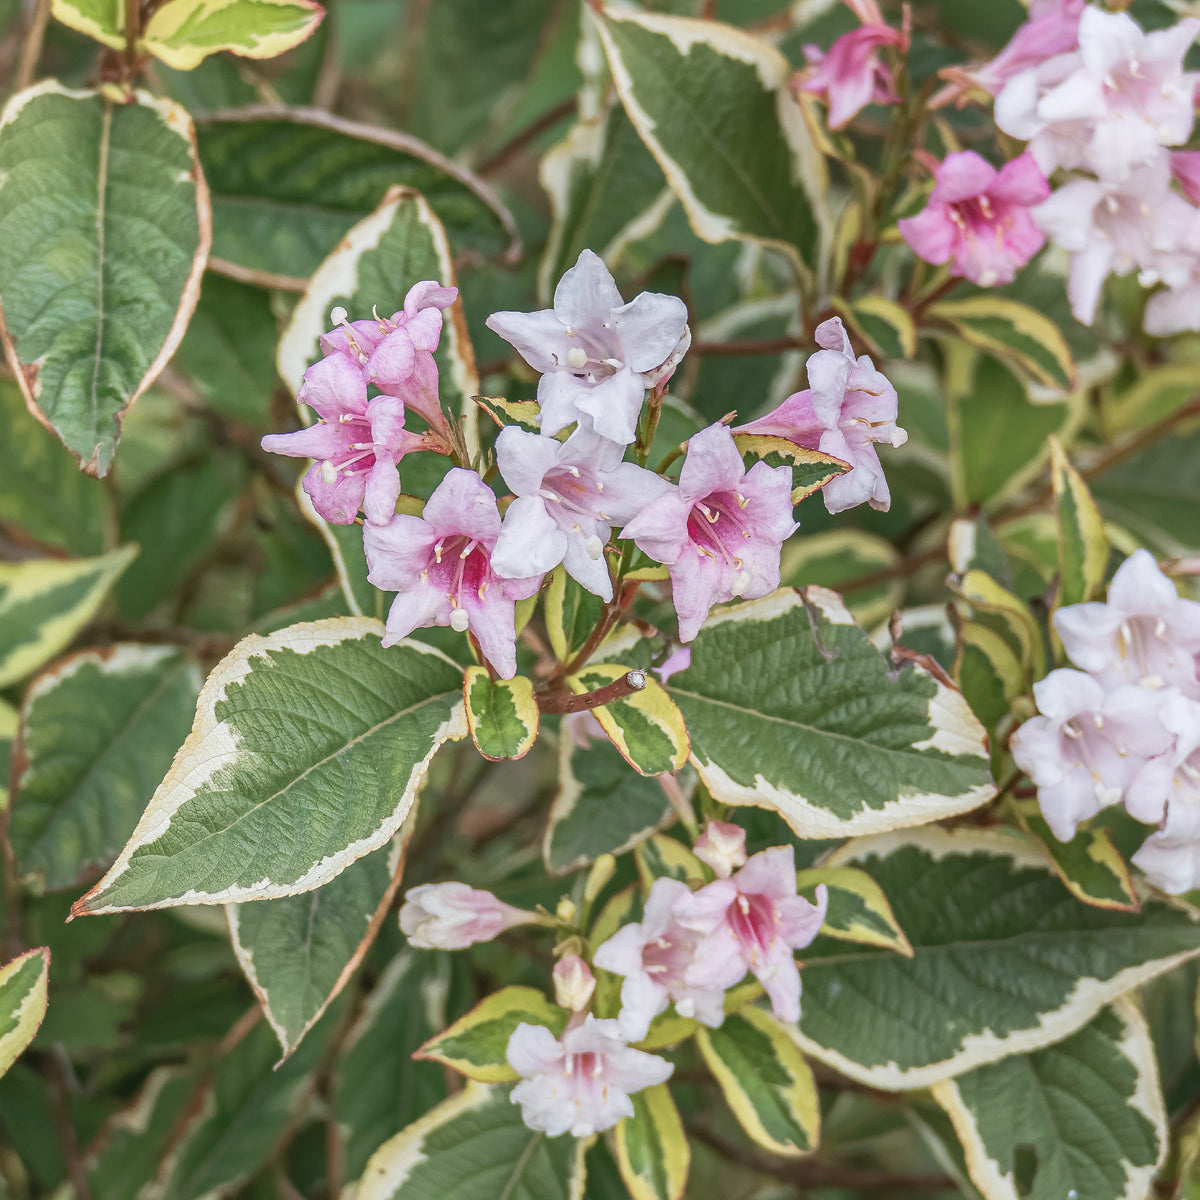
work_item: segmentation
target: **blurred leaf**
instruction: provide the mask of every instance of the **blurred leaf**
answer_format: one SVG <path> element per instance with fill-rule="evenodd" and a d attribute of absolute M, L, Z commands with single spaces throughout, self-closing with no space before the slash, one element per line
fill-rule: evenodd
<path fill-rule="evenodd" d="M 130 104 L 115 104 L 94 94 L 69 92 L 52 79 L 14 96 L 0 116 L 0 223 L 9 231 L 0 241 L 0 305 L 3 309 L 3 340 L 27 401 L 90 474 L 105 476 L 112 461 L 125 412 L 159 373 L 182 338 L 196 300 L 210 239 L 208 197 L 199 179 L 192 125 L 186 113 L 174 104 L 138 91 Z"/>
<path fill-rule="evenodd" d="M 888 360 L 911 359 L 916 355 L 916 329 L 911 316 L 901 305 L 880 295 L 866 295 L 851 301 L 834 301 L 834 308 L 858 335 L 869 343 L 872 352 Z"/>
<path fill-rule="evenodd" d="M 621 1176 L 630 1194 L 630 1200 L 682 1200 L 685 1194 L 691 1157 L 689 1143 L 671 1093 L 665 1083 L 632 1094 L 633 1116 L 623 1118 L 616 1127 L 615 1138 L 616 1157 Z"/>
<path fill-rule="evenodd" d="M 181 70 L 195 69 L 208 55 L 221 51 L 258 59 L 275 57 L 297 45 L 309 36 L 325 15 L 321 6 L 309 0 L 171 0 L 153 12 L 143 31 L 141 46 L 171 67 Z M 69 0 L 55 0 L 56 4 L 65 4 Z"/>
<path fill-rule="evenodd" d="M 28 951 L 0 968 L 0 1075 L 4 1074 L 31 1041 L 45 1015 L 47 1006 L 47 981 L 50 959 L 49 951 L 43 948 Z"/>
<path fill-rule="evenodd" d="M 560 566 L 554 570 L 546 592 L 543 613 L 552 650 L 561 662 L 568 662 L 583 648 L 601 616 L 604 602 L 567 574 L 564 567 Z"/>
<path fill-rule="evenodd" d="M 885 539 L 859 530 L 846 529 L 794 537 L 784 544 L 781 560 L 781 584 L 788 586 L 805 586 L 814 584 L 837 590 L 840 585 L 861 576 L 890 570 L 901 560 L 898 551 Z M 887 618 L 900 602 L 903 594 L 903 581 L 898 577 L 864 588 L 856 588 L 843 598 L 856 620 L 868 628 Z"/>
<path fill-rule="evenodd" d="M 1071 464 L 1057 439 L 1051 436 L 1052 479 L 1056 505 L 1058 534 L 1059 588 L 1055 603 L 1058 607 L 1080 603 L 1096 598 L 1103 586 L 1109 557 L 1109 545 L 1100 514 L 1085 482 Z"/>

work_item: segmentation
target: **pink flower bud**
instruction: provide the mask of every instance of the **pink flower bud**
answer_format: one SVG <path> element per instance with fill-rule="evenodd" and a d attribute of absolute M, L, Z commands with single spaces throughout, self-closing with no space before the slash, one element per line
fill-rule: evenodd
<path fill-rule="evenodd" d="M 478 942 L 489 941 L 507 928 L 537 921 L 536 915 L 506 904 L 487 891 L 474 889 L 459 881 L 440 884 L 418 886 L 408 892 L 399 915 L 400 927 L 412 945 L 426 949 L 461 949 Z"/>
<path fill-rule="evenodd" d="M 577 955 L 563 956 L 555 966 L 553 972 L 556 1004 L 577 1013 L 587 1008 L 595 988 L 595 979 L 587 964 Z"/>
<path fill-rule="evenodd" d="M 746 863 L 745 840 L 745 831 L 736 825 L 710 820 L 705 831 L 696 842 L 694 849 L 696 856 L 713 869 L 719 878 L 728 878 L 734 870 Z"/>

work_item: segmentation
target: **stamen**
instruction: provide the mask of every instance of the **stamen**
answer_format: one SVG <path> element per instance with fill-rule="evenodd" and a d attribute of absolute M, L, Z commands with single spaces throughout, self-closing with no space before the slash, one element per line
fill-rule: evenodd
<path fill-rule="evenodd" d="M 320 471 L 322 481 L 328 485 L 334 484 L 337 479 L 337 469 L 330 460 L 324 460 L 321 464 Z"/>

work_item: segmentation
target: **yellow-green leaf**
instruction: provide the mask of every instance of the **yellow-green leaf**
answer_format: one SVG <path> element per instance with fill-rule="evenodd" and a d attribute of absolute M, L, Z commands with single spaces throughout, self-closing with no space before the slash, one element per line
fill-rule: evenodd
<path fill-rule="evenodd" d="M 510 986 L 490 995 L 441 1033 L 428 1041 L 414 1054 L 415 1058 L 436 1060 L 477 1082 L 492 1083 L 516 1080 L 519 1076 L 508 1064 L 506 1056 L 508 1040 L 520 1023 L 548 1026 L 557 1036 L 564 1029 L 568 1018 L 566 1010 L 551 1004 L 540 991 L 530 987 Z"/>
<path fill-rule="evenodd" d="M 1140 906 L 1126 862 L 1113 843 L 1107 828 L 1082 829 L 1068 842 L 1059 842 L 1042 816 L 1038 802 L 1034 800 L 1016 802 L 1014 806 L 1020 824 L 1044 849 L 1056 873 L 1072 894 L 1085 903 L 1097 907 L 1136 913 Z"/>
<path fill-rule="evenodd" d="M 658 682 L 647 676 L 645 688 L 592 710 L 605 732 L 625 759 L 642 775 L 652 775 L 678 771 L 687 763 L 690 746 L 686 725 L 678 708 Z M 583 694 L 606 686 L 628 674 L 630 667 L 614 664 L 592 664 L 567 680 L 575 694 Z"/>
<path fill-rule="evenodd" d="M 540 406 L 535 400 L 511 401 L 503 397 L 492 397 L 479 395 L 473 397 L 475 404 L 487 414 L 497 426 L 502 428 L 509 425 L 516 425 L 527 432 L 540 433 L 539 419 Z"/>
<path fill-rule="evenodd" d="M 780 1157 L 798 1157 L 815 1149 L 819 1135 L 820 1112 L 816 1085 L 811 1071 L 792 1034 L 769 1013 L 754 1006 L 727 1017 L 719 1029 L 699 1029 L 696 1044 L 743 1130 L 757 1145 Z"/>
<path fill-rule="evenodd" d="M 887 572 L 901 562 L 901 556 L 893 545 L 883 538 L 861 530 L 843 529 L 790 538 L 784 545 L 780 563 L 781 583 L 785 586 L 801 586 L 818 585 L 836 590 L 846 582 L 867 575 Z M 885 620 L 900 603 L 903 595 L 903 581 L 898 576 L 867 587 L 856 588 L 844 597 L 846 605 L 857 621 L 867 628 Z"/>
<path fill-rule="evenodd" d="M 1010 713 L 1012 700 L 1030 690 L 1030 679 L 1010 642 L 992 628 L 973 620 L 962 620 L 959 625 L 954 677 L 973 711 L 985 727 L 992 730 Z"/>
<path fill-rule="evenodd" d="M 539 712 L 531 680 L 520 675 L 510 680 L 492 679 L 487 668 L 473 665 L 467 669 L 464 680 L 464 702 L 469 731 L 478 751 L 489 760 L 519 759 L 527 753 L 537 738 L 539 726 Z"/>
<path fill-rule="evenodd" d="M 865 871 L 848 867 L 802 869 L 797 875 L 797 891 L 811 899 L 818 885 L 824 884 L 828 890 L 828 908 L 822 934 L 844 941 L 878 946 L 893 950 L 909 958 L 913 953 L 911 945 L 896 919 L 890 904 L 878 883 Z"/>
<path fill-rule="evenodd" d="M 79 560 L 33 559 L 11 564 L 0 562 L 0 688 L 24 679 L 63 650 L 95 614 L 109 589 L 137 554 L 137 546 L 127 546 L 102 556 Z"/>
<path fill-rule="evenodd" d="M 0 1075 L 4 1074 L 32 1040 L 45 1015 L 47 1004 L 47 986 L 50 952 L 48 948 L 40 948 L 24 953 L 0 969 Z"/>
<path fill-rule="evenodd" d="M 1072 391 L 1076 382 L 1076 371 L 1069 346 L 1056 325 L 1048 318 L 1031 307 L 1007 298 L 985 295 L 954 301 L 944 301 L 930 307 L 925 314 L 927 322 L 947 327 L 969 344 L 1001 358 L 1034 382 L 1061 392 Z"/>
<path fill-rule="evenodd" d="M 833 306 L 855 333 L 868 342 L 872 351 L 887 359 L 909 359 L 916 355 L 916 329 L 910 313 L 896 302 L 880 295 L 865 295 L 853 301 L 835 300 Z"/>
<path fill-rule="evenodd" d="M 321 6 L 309 0 L 170 0 L 155 11 L 145 28 L 141 46 L 175 70 L 194 70 L 208 55 L 221 51 L 258 59 L 273 58 L 298 45 L 310 35 L 325 15 Z"/>
<path fill-rule="evenodd" d="M 791 468 L 793 485 L 791 497 L 794 506 L 849 469 L 845 462 L 821 451 L 804 448 L 785 438 L 768 435 L 743 433 L 735 435 L 734 442 L 742 455 L 764 461 L 773 466 L 785 465 Z"/>
<path fill-rule="evenodd" d="M 1051 435 L 1050 442 L 1053 486 L 1057 512 L 1059 587 L 1056 604 L 1061 607 L 1091 600 L 1097 596 L 1103 586 L 1109 555 L 1109 544 L 1098 508 L 1084 480 L 1072 466 L 1058 440 Z"/>
<path fill-rule="evenodd" d="M 124 0 L 52 0 L 52 15 L 58 21 L 113 49 L 125 49 L 124 20 Z"/>
<path fill-rule="evenodd" d="M 617 1126 L 615 1135 L 616 1157 L 621 1176 L 632 1200 L 683 1200 L 690 1164 L 690 1150 L 681 1119 L 667 1086 L 661 1084 L 631 1095 L 635 1115 L 623 1119 Z"/>
<path fill-rule="evenodd" d="M 563 567 L 559 566 L 553 573 L 545 597 L 544 615 L 551 647 L 560 661 L 567 662 L 583 648 L 601 616 L 604 601 L 569 577 Z"/>
<path fill-rule="evenodd" d="M 968 603 L 975 619 L 997 632 L 1008 644 L 1026 672 L 1034 678 L 1040 678 L 1045 672 L 1045 645 L 1041 630 L 1034 615 L 1025 603 L 984 571 L 971 568 L 962 578 L 955 590 L 960 597 Z"/>
<path fill-rule="evenodd" d="M 664 876 L 685 881 L 708 881 L 712 876 L 691 850 L 675 839 L 664 834 L 656 834 L 634 848 L 640 880 L 647 893 L 656 879 Z"/>

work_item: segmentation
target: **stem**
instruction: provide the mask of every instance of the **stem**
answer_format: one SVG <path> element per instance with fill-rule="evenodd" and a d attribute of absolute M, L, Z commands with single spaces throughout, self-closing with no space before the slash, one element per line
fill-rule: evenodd
<path fill-rule="evenodd" d="M 617 680 L 596 690 L 581 694 L 568 694 L 561 691 L 549 691 L 536 695 L 539 711 L 546 713 L 571 713 L 594 709 L 645 689 L 647 681 L 645 673 L 639 670 L 631 670 Z"/>
<path fill-rule="evenodd" d="M 770 355 L 808 347 L 809 341 L 793 335 L 768 339 L 724 342 L 694 342 L 689 350 L 693 355 L 718 357 L 735 356 Z"/>
<path fill-rule="evenodd" d="M 32 84 L 37 65 L 40 57 L 51 10 L 51 0 L 39 0 L 33 13 L 29 29 L 23 41 L 15 85 L 15 91 L 22 91 Z"/>
<path fill-rule="evenodd" d="M 522 151 L 543 133 L 576 112 L 579 102 L 572 96 L 549 110 L 513 137 L 477 168 L 477 174 L 484 177 L 496 173 L 511 159 Z"/>
<path fill-rule="evenodd" d="M 140 30 L 140 21 L 139 0 L 124 0 L 125 48 L 126 64 L 132 74 L 137 62 L 137 46 Z"/>
<path fill-rule="evenodd" d="M 73 1200 L 91 1200 L 91 1194 L 69 1104 L 67 1074 L 57 1049 L 52 1049 L 47 1056 L 44 1076 L 48 1095 L 53 1113 L 53 1118 L 74 1193 Z"/>

